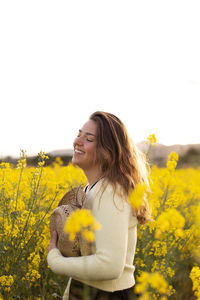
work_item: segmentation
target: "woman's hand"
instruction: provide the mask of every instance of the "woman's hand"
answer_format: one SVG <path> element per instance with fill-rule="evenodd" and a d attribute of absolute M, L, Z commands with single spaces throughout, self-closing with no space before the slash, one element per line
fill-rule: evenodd
<path fill-rule="evenodd" d="M 54 248 L 57 248 L 57 243 L 58 235 L 56 231 L 57 230 L 54 230 L 51 236 L 50 243 L 49 242 L 48 252 Z"/>

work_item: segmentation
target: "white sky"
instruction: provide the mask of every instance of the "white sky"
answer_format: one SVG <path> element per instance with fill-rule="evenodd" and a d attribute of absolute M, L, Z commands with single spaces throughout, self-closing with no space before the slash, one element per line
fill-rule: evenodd
<path fill-rule="evenodd" d="M 1 0 L 0 5 L 0 156 L 8 155 L 19 155 L 20 149 L 26 149 L 28 155 L 36 154 L 41 150 L 47 152 L 58 149 L 72 148 L 74 137 L 92 112 L 99 110 L 107 111 L 115 114 L 125 123 L 133 140 L 139 142 L 146 139 L 149 134 L 155 133 L 159 142 L 167 145 L 174 144 L 200 143 L 199 107 L 200 97 L 200 1 L 153 0 L 123 1 L 96 0 L 48 1 L 41 0 L 7 1 Z"/>

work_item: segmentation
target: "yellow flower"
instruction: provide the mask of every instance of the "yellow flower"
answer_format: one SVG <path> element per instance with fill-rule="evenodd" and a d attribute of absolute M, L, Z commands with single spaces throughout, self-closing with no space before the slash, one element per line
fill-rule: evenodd
<path fill-rule="evenodd" d="M 39 159 L 38 163 L 38 167 L 43 167 L 45 163 L 45 159 L 46 160 L 50 158 L 46 155 L 45 156 L 45 152 L 41 151 L 38 153 L 38 161 Z"/>
<path fill-rule="evenodd" d="M 27 155 L 26 154 L 26 150 L 21 149 L 20 152 L 21 150 L 20 155 L 20 159 L 18 160 L 17 167 L 18 169 L 22 169 L 26 167 L 26 161 Z"/>
<path fill-rule="evenodd" d="M 146 185 L 144 184 L 137 184 L 135 188 L 132 191 L 129 196 L 129 201 L 133 209 L 137 209 L 142 205 L 144 197 L 145 197 L 146 193 Z"/>
<path fill-rule="evenodd" d="M 200 298 L 200 267 L 196 266 L 194 266 L 191 271 L 190 273 L 190 277 L 193 283 L 193 288 L 192 288 L 196 297 L 197 297 L 197 300 L 199 300 Z"/>
<path fill-rule="evenodd" d="M 5 169 L 9 169 L 10 168 L 10 164 L 8 163 L 3 162 L 1 163 L 0 164 L 0 168 Z"/>
<path fill-rule="evenodd" d="M 157 138 L 156 139 L 155 134 L 150 134 L 147 138 L 147 139 L 151 144 L 156 146 Z M 145 142 L 146 145 L 148 142 Z"/>
<path fill-rule="evenodd" d="M 168 284 L 162 275 L 158 272 L 150 273 L 146 272 L 142 272 L 140 276 L 137 278 L 137 282 L 134 289 L 136 293 L 142 294 L 140 295 L 142 296 L 138 299 L 146 299 L 147 295 L 149 298 L 148 289 L 153 289 L 157 292 L 163 295 L 163 294 L 167 294 L 168 290 L 169 289 Z"/>
<path fill-rule="evenodd" d="M 82 234 L 85 239 L 90 242 L 93 242 L 95 240 L 95 236 L 93 231 L 87 230 L 83 230 Z"/>
<path fill-rule="evenodd" d="M 200 213 L 200 202 L 195 209 L 195 219 L 197 226 L 199 226 L 200 228 L 200 217 L 199 219 Z"/>
<path fill-rule="evenodd" d="M 137 282 L 138 282 L 135 286 L 134 291 L 135 289 L 135 293 L 140 293 L 138 294 L 142 293 L 146 292 L 146 291 L 148 287 L 148 280 L 149 274 L 146 272 L 142 272 L 139 278 L 137 278 Z"/>
<path fill-rule="evenodd" d="M 74 240 L 76 236 L 76 235 L 79 231 L 83 236 L 86 239 L 90 242 L 94 241 L 94 235 L 93 231 L 95 230 L 99 230 L 101 229 L 101 225 L 96 221 L 92 214 L 90 210 L 84 209 L 76 209 L 67 219 L 64 228 L 65 232 L 69 233 L 69 236 L 70 240 Z"/>
<path fill-rule="evenodd" d="M 155 236 L 158 238 L 162 233 L 163 232 L 167 232 L 172 231 L 176 234 L 181 232 L 179 230 L 178 232 L 175 230 L 179 229 L 181 229 L 183 228 L 185 224 L 185 220 L 183 216 L 181 215 L 179 211 L 173 208 L 172 208 L 165 211 L 158 216 L 156 223 L 157 221 L 157 227 Z M 182 233 L 181 234 L 182 236 Z"/>
<path fill-rule="evenodd" d="M 168 157 L 167 164 L 167 169 L 169 172 L 173 172 L 175 169 L 177 165 L 177 162 L 179 158 L 178 154 L 175 152 L 171 152 Z"/>
<path fill-rule="evenodd" d="M 176 271 L 172 270 L 169 266 L 167 269 L 167 274 L 172 278 L 174 276 L 175 272 Z"/>
<path fill-rule="evenodd" d="M 141 297 L 138 298 L 138 300 L 151 300 L 151 298 L 148 292 L 144 292 L 146 293 L 143 293 Z"/>
<path fill-rule="evenodd" d="M 152 252 L 154 255 L 155 256 L 165 256 L 167 252 L 167 247 L 166 242 L 161 241 L 157 240 L 153 241 L 153 243 L 152 248 L 153 246 Z"/>
<path fill-rule="evenodd" d="M 41 277 L 41 276 L 37 270 L 32 269 L 33 270 L 29 270 L 31 271 L 27 272 L 25 276 L 26 276 L 27 281 L 31 282 L 32 283 L 34 282 Z"/>
<path fill-rule="evenodd" d="M 179 156 L 176 152 L 172 151 L 169 155 L 168 158 L 169 160 L 173 160 L 178 161 L 179 157 Z"/>
<path fill-rule="evenodd" d="M 10 290 L 10 288 L 14 282 L 13 276 L 12 275 L 6 276 L 8 275 L 2 275 L 4 276 L 0 276 L 0 285 L 5 287 L 5 289 L 8 293 Z"/>
<path fill-rule="evenodd" d="M 149 279 L 148 277 L 148 281 L 152 288 L 157 290 L 158 292 L 162 294 L 166 294 L 168 290 L 168 284 L 165 280 L 162 275 L 157 272 L 150 274 Z"/>
<path fill-rule="evenodd" d="M 29 267 L 30 269 L 34 268 L 35 269 L 39 269 L 40 259 L 40 255 L 34 252 L 30 254 L 27 260 L 30 261 Z"/>
<path fill-rule="evenodd" d="M 60 157 L 56 157 L 56 158 L 52 165 L 54 166 L 52 167 L 59 167 L 63 165 L 63 162 L 61 158 Z"/>

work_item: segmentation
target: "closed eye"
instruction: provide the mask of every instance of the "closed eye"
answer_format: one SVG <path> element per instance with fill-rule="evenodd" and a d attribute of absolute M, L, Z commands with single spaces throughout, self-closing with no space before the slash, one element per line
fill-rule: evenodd
<path fill-rule="evenodd" d="M 95 135 L 91 133 L 87 132 L 86 131 L 84 135 L 86 136 L 86 141 L 90 142 L 94 142 L 94 140 L 89 138 L 89 136 L 95 137 Z M 82 132 L 82 130 L 79 130 L 79 132 L 77 136 L 78 137 L 80 137 Z"/>
<path fill-rule="evenodd" d="M 86 141 L 91 142 L 92 142 L 94 141 L 88 138 L 86 138 Z M 80 137 L 81 136 L 80 132 L 77 136 L 78 137 Z"/>

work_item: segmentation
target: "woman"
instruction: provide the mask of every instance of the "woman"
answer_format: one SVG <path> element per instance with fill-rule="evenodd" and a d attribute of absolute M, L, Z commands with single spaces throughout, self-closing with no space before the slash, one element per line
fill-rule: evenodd
<path fill-rule="evenodd" d="M 63 257 L 60 252 L 56 247 L 56 232 L 52 235 L 49 247 L 49 251 L 47 259 L 50 267 L 54 272 L 61 275 L 65 275 L 70 277 L 63 299 L 75 300 L 76 299 L 83 299 L 85 290 L 89 295 L 86 299 L 98 300 L 102 299 L 135 299 L 133 288 L 135 283 L 134 276 L 134 269 L 133 261 L 136 248 L 137 232 L 137 222 L 144 223 L 150 220 L 150 212 L 145 198 L 141 207 L 136 211 L 132 209 L 128 201 L 128 196 L 138 183 L 148 183 L 148 171 L 146 162 L 144 158 L 130 141 L 125 127 L 121 120 L 112 114 L 99 111 L 92 114 L 89 119 L 80 130 L 74 142 L 74 152 L 72 160 L 73 164 L 82 168 L 88 180 L 88 184 L 85 189 L 87 196 L 86 208 L 91 210 L 95 218 L 101 225 L 101 230 L 95 233 L 95 248 L 92 255 L 76 257 Z"/>

